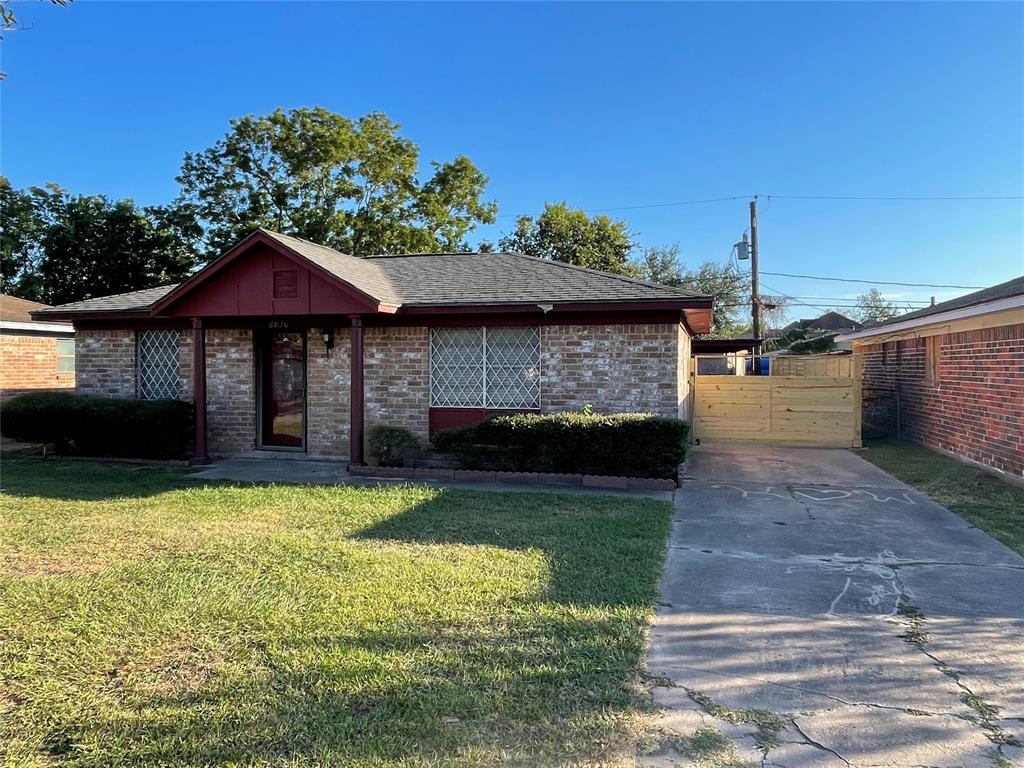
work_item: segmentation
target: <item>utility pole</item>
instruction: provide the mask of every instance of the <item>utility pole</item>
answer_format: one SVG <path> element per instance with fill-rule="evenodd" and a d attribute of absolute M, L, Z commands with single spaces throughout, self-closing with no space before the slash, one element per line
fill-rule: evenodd
<path fill-rule="evenodd" d="M 752 325 L 755 342 L 754 353 L 754 375 L 760 375 L 761 335 L 761 310 L 759 292 L 757 211 L 757 195 L 749 202 L 750 212 L 750 240 L 751 274 Z"/>

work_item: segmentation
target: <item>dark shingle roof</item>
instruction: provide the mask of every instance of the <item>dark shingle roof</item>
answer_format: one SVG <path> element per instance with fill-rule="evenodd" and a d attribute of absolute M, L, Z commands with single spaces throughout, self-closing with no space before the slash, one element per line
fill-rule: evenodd
<path fill-rule="evenodd" d="M 40 316 L 59 313 L 96 312 L 122 312 L 143 311 L 175 289 L 178 284 L 172 284 L 163 286 L 79 301 L 56 306 L 33 313 Z"/>
<path fill-rule="evenodd" d="M 864 327 L 864 331 L 872 330 L 895 324 L 926 317 L 941 313 L 970 307 L 1016 296 L 1024 295 L 1024 275 L 1003 283 L 969 294 L 943 302 Z"/>
<path fill-rule="evenodd" d="M 686 290 L 649 283 L 625 277 L 515 253 L 419 254 L 395 256 L 373 256 L 366 260 L 377 265 L 400 296 L 405 306 L 434 306 L 568 302 L 603 302 L 661 300 L 695 297 L 701 295 Z"/>
<path fill-rule="evenodd" d="M 834 311 L 829 311 L 815 319 L 802 319 L 792 322 L 780 330 L 784 334 L 795 329 L 806 330 L 810 329 L 829 330 L 845 330 L 862 328 L 862 324 Z"/>
<path fill-rule="evenodd" d="M 347 282 L 365 294 L 383 303 L 399 306 L 403 302 L 385 274 L 373 263 L 369 260 L 345 254 L 328 247 L 297 238 L 266 230 L 260 230 L 265 234 L 331 274 Z"/>
<path fill-rule="evenodd" d="M 513 253 L 431 253 L 357 258 L 302 239 L 262 230 L 263 234 L 380 303 L 395 306 L 443 306 L 508 304 L 637 302 L 711 297 L 684 290 L 641 281 L 617 275 Z M 43 313 L 119 312 L 144 310 L 168 295 L 177 285 L 161 287 L 67 304 L 52 308 Z"/>

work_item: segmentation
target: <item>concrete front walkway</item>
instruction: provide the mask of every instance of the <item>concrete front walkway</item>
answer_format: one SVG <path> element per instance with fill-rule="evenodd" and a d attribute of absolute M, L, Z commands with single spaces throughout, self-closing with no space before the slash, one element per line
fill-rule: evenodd
<path fill-rule="evenodd" d="M 674 521 L 661 592 L 661 604 L 651 634 L 647 672 L 656 702 L 664 706 L 662 749 L 644 758 L 647 765 L 711 765 L 707 729 L 715 728 L 730 740 L 734 756 L 740 764 L 802 768 L 890 766 L 1024 766 L 1024 628 L 1024 558 L 849 451 L 744 445 L 697 448 L 689 457 L 684 485 L 676 495 Z"/>
<path fill-rule="evenodd" d="M 652 498 L 669 501 L 674 494 L 670 491 L 621 490 L 562 485 L 520 485 L 478 482 L 460 482 L 419 479 L 379 478 L 356 476 L 348 474 L 346 461 L 311 459 L 300 453 L 274 452 L 256 453 L 218 460 L 188 477 L 194 481 L 219 480 L 246 483 L 261 483 L 323 485 L 343 484 L 348 485 L 390 485 L 415 484 L 427 486 L 510 493 L 565 493 L 577 495 L 605 495 Z"/>
<path fill-rule="evenodd" d="M 226 480 L 238 482 L 302 484 L 333 484 L 350 481 L 350 477 L 347 471 L 347 462 L 307 459 L 304 454 L 279 452 L 268 453 L 220 459 L 189 476 L 198 480 Z"/>

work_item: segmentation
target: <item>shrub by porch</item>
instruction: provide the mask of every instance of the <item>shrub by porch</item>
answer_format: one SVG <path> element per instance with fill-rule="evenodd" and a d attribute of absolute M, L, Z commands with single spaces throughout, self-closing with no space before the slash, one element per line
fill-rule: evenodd
<path fill-rule="evenodd" d="M 641 413 L 599 414 L 588 412 L 564 412 L 552 414 L 517 413 L 490 417 L 474 427 L 438 432 L 432 440 L 435 450 L 453 455 L 466 469 L 485 469 L 662 478 L 673 478 L 685 455 L 688 424 L 680 420 Z"/>

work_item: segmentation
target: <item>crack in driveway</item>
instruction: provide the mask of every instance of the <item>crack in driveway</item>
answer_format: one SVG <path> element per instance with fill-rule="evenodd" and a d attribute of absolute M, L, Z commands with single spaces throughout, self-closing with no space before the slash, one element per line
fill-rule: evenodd
<path fill-rule="evenodd" d="M 1024 560 L 922 495 L 902 486 L 848 451 L 749 446 L 702 446 L 678 494 L 657 617 L 651 635 L 651 669 L 658 673 L 654 685 L 703 691 L 723 708 L 760 708 L 787 718 L 776 744 L 760 752 L 761 766 L 822 765 L 845 768 L 975 765 L 1008 765 L 1018 757 L 1017 734 L 1024 694 L 1002 681 L 1024 678 L 1024 610 L 1003 596 L 1024 595 Z M 678 713 L 673 728 L 701 722 L 682 695 L 666 691 L 655 696 Z M 723 730 L 749 749 L 750 736 L 725 724 Z M 942 619 L 927 619 L 929 609 Z"/>
<path fill-rule="evenodd" d="M 854 568 L 860 566 L 870 567 L 875 566 L 897 569 L 901 568 L 937 566 L 1005 569 L 1015 571 L 1024 571 L 1024 565 L 1009 563 L 987 563 L 963 561 L 935 560 L 900 558 L 890 551 L 885 551 L 874 557 L 864 557 L 848 556 L 838 552 L 829 555 L 823 554 L 810 554 L 774 555 L 744 550 L 718 549 L 710 549 L 706 547 L 670 544 L 667 549 L 717 555 L 744 560 L 755 560 L 781 563 L 816 564 L 838 566 Z"/>

